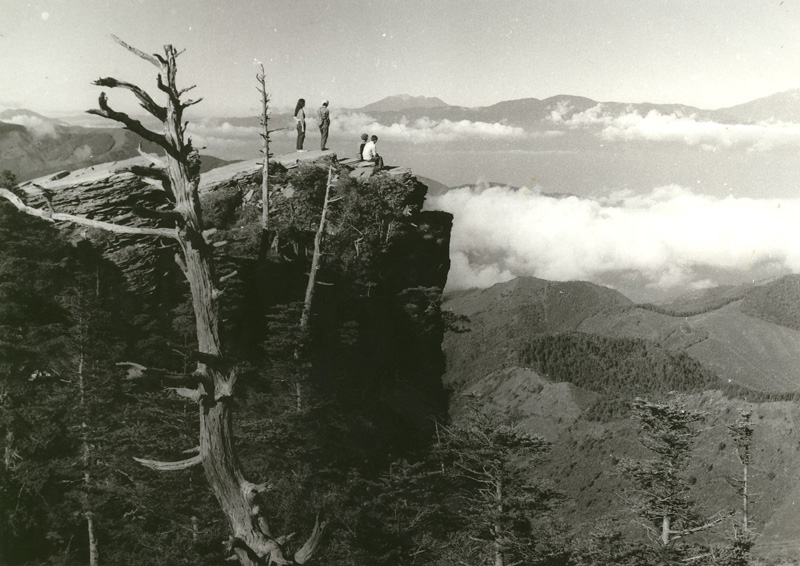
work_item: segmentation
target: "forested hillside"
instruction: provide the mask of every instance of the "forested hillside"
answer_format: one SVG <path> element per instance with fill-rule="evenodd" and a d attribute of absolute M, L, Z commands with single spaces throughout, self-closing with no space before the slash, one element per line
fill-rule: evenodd
<path fill-rule="evenodd" d="M 636 305 L 613 292 L 584 283 L 561 283 L 522 278 L 490 288 L 454 293 L 443 304 L 453 324 L 443 343 L 447 362 L 445 383 L 454 390 L 451 412 L 457 420 L 463 419 L 464 396 L 479 395 L 488 410 L 517 416 L 523 430 L 539 432 L 554 444 L 544 467 L 555 487 L 568 495 L 575 505 L 558 511 L 561 518 L 591 540 L 583 549 L 597 554 L 589 564 L 638 563 L 615 545 L 641 536 L 627 482 L 619 470 L 620 462 L 643 458 L 639 434 L 629 411 L 636 398 L 659 400 L 680 399 L 681 406 L 699 411 L 705 417 L 682 475 L 689 483 L 688 493 L 702 513 L 732 513 L 737 516 L 738 483 L 730 484 L 741 472 L 735 447 L 725 430 L 742 410 L 753 416 L 753 464 L 749 479 L 759 494 L 750 510 L 757 535 L 752 552 L 767 564 L 793 561 L 798 533 L 794 484 L 798 462 L 796 401 L 800 387 L 795 363 L 797 332 L 783 313 L 771 307 L 773 295 L 777 304 L 795 304 L 794 276 L 751 287 L 714 289 L 683 297 L 666 306 Z M 703 536 L 721 545 L 726 531 L 717 529 Z M 655 558 L 641 558 L 643 564 L 659 563 Z M 664 564 L 680 559 L 660 557 Z"/>

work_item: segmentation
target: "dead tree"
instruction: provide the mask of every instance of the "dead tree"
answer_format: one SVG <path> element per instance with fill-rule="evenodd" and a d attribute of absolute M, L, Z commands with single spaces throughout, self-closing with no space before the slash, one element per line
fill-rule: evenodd
<path fill-rule="evenodd" d="M 116 232 L 171 238 L 178 246 L 176 260 L 189 283 L 195 317 L 198 348 L 194 386 L 175 389 L 179 394 L 197 403 L 199 416 L 199 446 L 197 455 L 179 462 L 141 461 L 156 470 L 177 470 L 200 464 L 228 522 L 230 530 L 228 548 L 244 566 L 271 564 L 304 564 L 318 551 L 325 524 L 317 518 L 310 536 L 291 558 L 286 558 L 285 545 L 292 535 L 277 536 L 270 532 L 268 519 L 263 514 L 257 500 L 268 489 L 266 484 L 257 485 L 246 480 L 233 447 L 232 402 L 237 376 L 237 366 L 226 358 L 220 338 L 219 299 L 221 294 L 213 270 L 213 247 L 204 238 L 204 228 L 198 192 L 200 159 L 190 140 L 185 137 L 187 123 L 183 122 L 183 111 L 201 100 L 181 100 L 182 96 L 194 87 L 178 89 L 176 79 L 178 51 L 171 45 L 165 45 L 163 55 L 145 53 L 112 36 L 117 44 L 158 68 L 157 87 L 166 97 L 166 105 L 160 105 L 146 92 L 138 86 L 111 78 L 99 78 L 94 84 L 108 88 L 121 88 L 131 91 L 144 109 L 163 124 L 163 134 L 150 130 L 140 122 L 110 107 L 105 92 L 99 95 L 99 108 L 88 112 L 118 122 L 141 137 L 160 146 L 166 153 L 162 186 L 173 208 L 164 215 L 155 210 L 150 213 L 174 224 L 174 228 L 141 228 L 96 221 L 70 215 L 45 212 L 28 206 L 7 189 L 0 189 L 0 195 L 9 200 L 19 209 L 50 221 L 65 220 Z"/>
<path fill-rule="evenodd" d="M 742 465 L 742 479 L 736 482 L 737 486 L 742 497 L 742 530 L 745 534 L 749 532 L 749 514 L 748 469 L 751 462 L 751 446 L 753 431 L 753 426 L 750 420 L 751 413 L 747 411 L 741 411 L 739 419 L 734 423 L 728 426 L 727 428 L 737 450 L 737 455 Z"/>
<path fill-rule="evenodd" d="M 307 345 L 310 326 L 310 317 L 313 306 L 318 273 L 322 254 L 322 240 L 326 227 L 326 221 L 329 205 L 342 197 L 330 198 L 330 193 L 336 179 L 333 173 L 333 167 L 329 166 L 324 199 L 319 223 L 314 242 L 314 248 L 300 322 L 299 342 L 295 354 L 295 359 L 301 358 Z M 303 410 L 303 393 L 302 380 L 299 376 L 295 382 L 296 396 L 296 409 L 298 413 Z"/>
<path fill-rule="evenodd" d="M 322 237 L 325 231 L 326 220 L 329 204 L 339 199 L 330 199 L 330 192 L 332 188 L 334 180 L 333 173 L 333 166 L 329 167 L 324 200 L 318 228 L 315 236 L 314 245 L 314 250 L 309 275 L 300 325 L 301 329 L 301 340 L 303 340 L 309 329 L 309 322 L 317 281 L 317 274 L 320 266 Z"/>
<path fill-rule="evenodd" d="M 86 385 L 84 371 L 84 338 L 82 329 L 78 347 L 78 363 L 77 372 L 79 391 L 79 403 L 82 415 L 81 432 L 83 477 L 84 491 L 82 497 L 84 508 L 84 516 L 87 522 L 87 530 L 89 550 L 89 566 L 98 566 L 99 556 L 98 544 L 94 524 L 94 515 L 91 508 L 88 494 L 92 486 L 91 471 L 91 453 L 87 420 L 88 416 L 86 397 Z"/>
<path fill-rule="evenodd" d="M 259 85 L 258 89 L 261 95 L 262 103 L 262 107 L 261 124 L 264 131 L 260 134 L 263 140 L 263 150 L 264 160 L 262 166 L 262 220 L 261 222 L 262 232 L 266 235 L 269 229 L 269 214 L 270 210 L 269 201 L 269 160 L 270 156 L 269 151 L 270 136 L 269 123 L 269 103 L 270 99 L 266 89 L 266 78 L 263 64 L 260 64 L 261 73 L 256 75 Z"/>

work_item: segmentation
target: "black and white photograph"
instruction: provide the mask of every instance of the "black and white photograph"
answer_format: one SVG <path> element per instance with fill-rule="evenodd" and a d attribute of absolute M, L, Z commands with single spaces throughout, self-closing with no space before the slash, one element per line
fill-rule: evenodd
<path fill-rule="evenodd" d="M 800 564 L 800 0 L 0 0 L 0 566 L 788 566 Z"/>

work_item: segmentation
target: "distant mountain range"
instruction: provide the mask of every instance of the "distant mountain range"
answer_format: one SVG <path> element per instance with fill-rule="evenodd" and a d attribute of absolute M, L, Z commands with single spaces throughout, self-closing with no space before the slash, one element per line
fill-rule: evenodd
<path fill-rule="evenodd" d="M 160 147 L 141 139 L 138 135 L 125 129 L 112 127 L 102 128 L 90 128 L 72 125 L 28 110 L 17 109 L 0 112 L 0 170 L 10 170 L 22 181 L 65 170 L 71 171 L 93 165 L 127 159 L 138 155 L 138 146 L 151 153 L 163 153 Z M 226 162 L 213 156 L 205 156 L 202 169 L 207 170 Z"/>
<path fill-rule="evenodd" d="M 685 116 L 692 116 L 701 121 L 712 121 L 724 124 L 759 122 L 769 120 L 800 123 L 800 89 L 795 89 L 751 101 L 742 105 L 713 110 L 678 104 L 600 102 L 589 98 L 569 95 L 558 95 L 544 99 L 528 98 L 504 101 L 481 107 L 467 107 L 450 105 L 435 97 L 401 95 L 391 96 L 359 108 L 332 108 L 332 113 L 362 113 L 370 115 L 380 124 L 387 125 L 400 122 L 404 119 L 411 121 L 425 117 L 434 120 L 497 122 L 529 129 L 553 129 L 558 127 L 551 119 L 554 111 L 566 120 L 601 103 L 606 111 L 613 114 L 636 112 L 643 116 L 654 110 L 662 115 L 677 114 Z M 215 117 L 207 120 L 211 123 L 227 123 L 233 126 L 246 127 L 260 127 L 260 116 L 242 117 Z M 275 113 L 270 116 L 274 123 L 283 124 L 291 118 L 289 114 Z"/>
<path fill-rule="evenodd" d="M 88 128 L 53 119 L 28 110 L 19 109 L 0 112 L 0 169 L 9 169 L 23 180 L 66 169 L 72 170 L 94 164 L 134 157 L 141 140 L 131 132 L 120 128 Z M 435 97 L 399 95 L 389 97 L 357 109 L 332 109 L 333 113 L 365 113 L 384 125 L 420 119 L 500 123 L 533 131 L 564 128 L 553 120 L 554 115 L 565 121 L 602 103 L 585 97 L 560 95 L 541 100 L 532 98 L 504 101 L 490 106 L 470 108 L 450 105 Z M 665 115 L 675 113 L 724 124 L 761 122 L 768 120 L 800 123 L 800 89 L 780 93 L 728 108 L 709 110 L 678 104 L 664 104 L 603 102 L 603 108 L 610 113 L 638 112 L 642 116 L 653 110 Z M 220 117 L 203 120 L 210 125 L 227 123 L 235 127 L 258 128 L 261 121 L 258 116 L 246 117 Z M 275 124 L 283 124 L 290 118 L 286 114 L 273 114 L 272 119 Z M 156 149 L 144 143 L 145 150 L 152 151 Z"/>
<path fill-rule="evenodd" d="M 665 115 L 677 113 L 686 116 L 694 116 L 699 120 L 707 120 L 722 123 L 751 123 L 769 120 L 792 122 L 800 122 L 800 89 L 793 89 L 728 108 L 714 109 L 704 109 L 681 104 L 669 104 L 600 102 L 589 98 L 569 95 L 558 95 L 544 99 L 526 98 L 499 102 L 489 106 L 470 108 L 450 105 L 435 97 L 413 97 L 406 95 L 392 96 L 354 111 L 372 113 L 382 123 L 396 122 L 401 118 L 413 119 L 427 117 L 433 119 L 466 120 L 493 122 L 501 122 L 524 127 L 534 125 L 551 117 L 552 112 L 557 111 L 565 119 L 601 104 L 611 113 L 636 112 L 642 115 L 655 111 Z"/>

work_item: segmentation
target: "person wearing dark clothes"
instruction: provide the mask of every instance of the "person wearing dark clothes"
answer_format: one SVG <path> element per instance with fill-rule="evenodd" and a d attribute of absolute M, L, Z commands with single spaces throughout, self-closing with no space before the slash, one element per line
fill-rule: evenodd
<path fill-rule="evenodd" d="M 363 154 L 364 148 L 369 138 L 368 134 L 365 133 L 361 135 L 361 139 L 362 141 L 359 147 L 358 153 L 357 155 L 359 160 L 363 160 Z"/>
<path fill-rule="evenodd" d="M 296 122 L 297 135 L 296 150 L 299 151 L 303 151 L 303 145 L 306 131 L 305 114 L 304 108 L 305 104 L 305 100 L 301 98 L 297 103 L 294 112 L 294 118 Z"/>
<path fill-rule="evenodd" d="M 330 123 L 329 111 L 328 106 L 329 103 L 326 99 L 322 104 L 318 111 L 318 125 L 321 137 L 320 147 L 322 151 L 325 151 L 327 142 Z"/>

